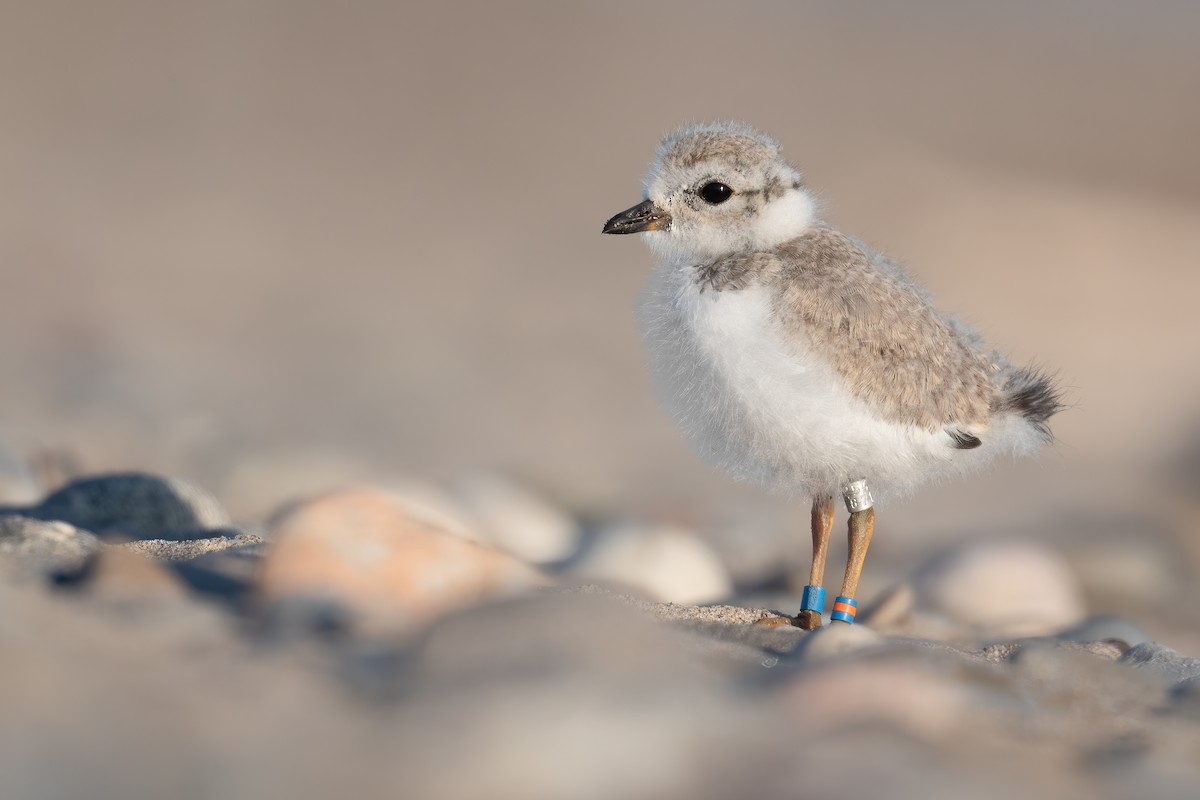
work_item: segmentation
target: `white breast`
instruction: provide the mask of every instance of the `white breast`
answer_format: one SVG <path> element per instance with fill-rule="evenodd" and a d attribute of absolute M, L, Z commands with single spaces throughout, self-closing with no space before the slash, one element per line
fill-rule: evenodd
<path fill-rule="evenodd" d="M 785 335 L 773 315 L 770 288 L 757 284 L 741 290 L 699 289 L 691 267 L 665 264 L 655 270 L 642 293 L 639 320 L 648 349 L 658 397 L 702 458 L 737 478 L 750 480 L 787 492 L 837 495 L 845 481 L 866 478 L 877 497 L 909 490 L 933 475 L 972 467 L 982 454 L 951 449 L 946 434 L 884 421 L 845 390 L 835 372 L 794 335 Z"/>

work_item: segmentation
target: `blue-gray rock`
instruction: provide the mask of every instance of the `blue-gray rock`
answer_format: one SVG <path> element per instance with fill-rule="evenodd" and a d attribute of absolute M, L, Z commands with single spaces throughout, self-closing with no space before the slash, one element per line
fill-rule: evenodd
<path fill-rule="evenodd" d="M 172 539 L 177 540 L 213 537 L 212 531 L 230 526 L 229 516 L 219 502 L 205 491 L 185 481 L 140 473 L 97 475 L 75 480 L 44 499 L 42 503 L 22 512 L 27 516 L 38 519 L 63 521 L 101 536 L 111 536 L 135 539 Z"/>
<path fill-rule="evenodd" d="M 1118 661 L 1140 668 L 1152 669 L 1176 683 L 1200 676 L 1200 659 L 1185 656 L 1170 648 L 1154 642 L 1145 642 L 1132 648 L 1121 657 Z"/>

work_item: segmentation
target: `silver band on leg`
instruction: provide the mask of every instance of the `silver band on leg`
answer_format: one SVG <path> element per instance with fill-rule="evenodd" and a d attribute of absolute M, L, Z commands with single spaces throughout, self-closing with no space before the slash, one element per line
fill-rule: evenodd
<path fill-rule="evenodd" d="M 873 500 L 865 479 L 857 479 L 843 486 L 843 496 L 848 513 L 853 513 L 873 508 Z"/>

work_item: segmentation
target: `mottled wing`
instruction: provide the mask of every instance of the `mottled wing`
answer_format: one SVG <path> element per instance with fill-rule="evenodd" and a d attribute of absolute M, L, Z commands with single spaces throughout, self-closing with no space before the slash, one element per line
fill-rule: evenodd
<path fill-rule="evenodd" d="M 996 377 L 1009 367 L 999 356 L 988 351 L 977 334 L 933 307 L 928 294 L 903 273 L 898 266 L 859 242 L 826 227 L 817 227 L 778 249 L 779 268 L 773 277 L 778 283 L 778 311 L 781 323 L 826 360 L 844 380 L 849 391 L 892 422 L 919 426 L 931 431 L 948 430 L 953 446 L 970 449 L 980 443 L 969 428 L 982 429 L 1001 400 L 1001 388 Z"/>

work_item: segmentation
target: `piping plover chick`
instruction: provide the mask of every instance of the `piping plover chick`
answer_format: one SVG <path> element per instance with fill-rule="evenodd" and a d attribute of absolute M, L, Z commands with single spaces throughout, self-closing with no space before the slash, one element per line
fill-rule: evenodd
<path fill-rule="evenodd" d="M 858 606 L 854 596 L 874 525 L 874 499 L 904 494 L 927 481 L 973 470 L 999 454 L 1029 455 L 1052 439 L 1046 421 L 1061 408 L 1059 391 L 1042 372 L 1013 366 L 966 325 L 933 307 L 930 295 L 884 255 L 823 223 L 799 172 L 782 158 L 778 142 L 740 123 L 712 123 L 684 127 L 663 139 L 643 184 L 643 202 L 609 219 L 602 232 L 616 234 L 643 232 L 658 261 L 642 295 L 639 316 L 659 398 L 701 457 L 735 477 L 812 497 L 813 557 L 796 624 L 809 629 L 820 626 L 825 605 L 824 572 L 835 495 L 841 494 L 849 512 L 849 554 L 843 583 L 830 619 L 852 624 Z"/>

